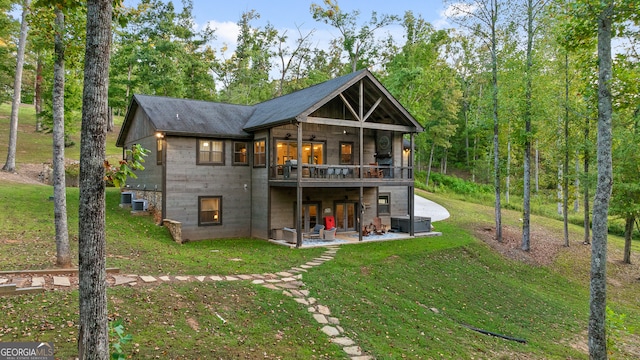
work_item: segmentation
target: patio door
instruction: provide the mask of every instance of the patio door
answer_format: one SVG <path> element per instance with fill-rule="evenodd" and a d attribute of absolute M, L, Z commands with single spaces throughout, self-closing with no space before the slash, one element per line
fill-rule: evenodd
<path fill-rule="evenodd" d="M 319 209 L 320 207 L 318 203 L 306 203 L 302 205 L 302 212 L 300 221 L 301 227 L 302 232 L 307 233 L 311 231 L 316 225 L 316 224 L 320 224 L 319 213 Z"/>
<path fill-rule="evenodd" d="M 335 205 L 336 228 L 340 231 L 356 231 L 356 202 L 336 202 Z"/>

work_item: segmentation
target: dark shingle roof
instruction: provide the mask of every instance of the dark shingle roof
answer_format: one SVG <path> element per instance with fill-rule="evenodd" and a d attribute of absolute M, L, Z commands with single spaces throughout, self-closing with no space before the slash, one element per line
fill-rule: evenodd
<path fill-rule="evenodd" d="M 172 134 L 196 135 L 201 134 L 213 134 L 232 137 L 248 137 L 251 135 L 243 130 L 244 125 L 249 117 L 255 110 L 253 106 L 236 105 L 212 102 L 143 95 L 135 94 L 134 99 L 147 115 L 157 130 Z"/>
<path fill-rule="evenodd" d="M 287 122 L 314 106 L 331 95 L 361 75 L 365 70 L 361 70 L 301 90 L 255 105 L 256 109 L 244 127 L 248 131 L 250 131 L 265 127 L 271 127 L 280 123 Z"/>
<path fill-rule="evenodd" d="M 321 106 L 364 77 L 369 77 L 373 82 L 373 87 L 382 87 L 367 69 L 355 72 L 252 106 L 221 103 L 136 94 L 133 98 L 116 144 L 122 147 L 137 109 L 140 108 L 149 118 L 156 131 L 164 132 L 169 135 L 200 136 L 213 136 L 229 138 L 251 138 L 251 132 L 261 129 L 272 127 L 295 120 L 299 116 L 310 113 L 314 108 Z M 423 131 L 420 126 L 384 88 L 380 89 L 406 117 L 418 130 Z"/>

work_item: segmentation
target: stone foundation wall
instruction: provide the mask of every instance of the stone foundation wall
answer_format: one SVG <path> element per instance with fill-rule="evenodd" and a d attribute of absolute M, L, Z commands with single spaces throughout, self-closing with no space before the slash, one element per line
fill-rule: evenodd
<path fill-rule="evenodd" d="M 168 219 L 164 219 L 162 223 L 169 231 L 173 238 L 177 243 L 181 244 L 183 243 L 182 236 L 181 222 L 176 221 Z"/>

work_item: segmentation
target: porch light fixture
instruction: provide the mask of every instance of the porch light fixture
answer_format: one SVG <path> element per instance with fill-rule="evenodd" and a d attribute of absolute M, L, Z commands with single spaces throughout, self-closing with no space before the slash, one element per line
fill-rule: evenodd
<path fill-rule="evenodd" d="M 289 139 L 291 136 L 291 134 L 290 133 L 286 133 L 285 138 L 285 139 Z"/>
<path fill-rule="evenodd" d="M 316 137 L 315 133 L 314 135 L 313 133 L 310 137 L 310 140 L 314 140 Z"/>
<path fill-rule="evenodd" d="M 164 138 L 164 133 L 160 132 L 156 132 L 155 135 L 158 139 L 160 139 Z"/>

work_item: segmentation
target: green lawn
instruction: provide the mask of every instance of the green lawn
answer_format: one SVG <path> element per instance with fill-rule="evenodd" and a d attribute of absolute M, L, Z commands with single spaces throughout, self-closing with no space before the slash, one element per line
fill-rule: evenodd
<path fill-rule="evenodd" d="M 464 199 L 455 199 L 445 194 L 428 194 L 429 198 L 445 206 L 453 217 L 435 225 L 443 236 L 342 246 L 334 259 L 303 274 L 303 280 L 310 296 L 330 308 L 333 316 L 339 318 L 346 335 L 377 359 L 587 359 L 586 347 L 588 314 L 589 248 L 579 245 L 582 228 L 571 225 L 572 247 L 562 250 L 549 266 L 534 266 L 507 259 L 473 236 L 475 228 L 493 225 L 493 208 Z M 134 342 L 124 348 L 132 359 L 257 358 L 266 359 L 345 359 L 349 357 L 325 335 L 306 307 L 279 292 L 246 281 L 178 283 L 108 288 L 109 319 L 122 319 Z M 107 189 L 107 266 L 120 268 L 123 274 L 157 275 L 219 275 L 279 272 L 304 263 L 324 253 L 324 249 L 293 249 L 254 239 L 232 239 L 195 242 L 180 245 L 172 241 L 167 229 L 155 225 L 150 217 L 132 216 L 128 210 L 119 207 L 119 191 Z M 52 187 L 0 183 L 0 270 L 52 268 L 55 260 Z M 73 359 L 77 355 L 78 291 L 51 291 L 40 294 L 0 298 L 0 341 L 53 341 L 58 359 Z M 640 322 L 640 273 L 638 265 L 628 266 L 618 262 L 623 240 L 612 235 L 609 240 L 609 308 L 625 317 L 624 323 L 633 335 L 611 329 L 611 359 L 632 359 L 640 357 L 638 329 Z M 68 192 L 69 226 L 72 250 L 77 253 L 78 189 L 69 188 Z M 29 132 L 27 120 L 20 135 L 42 140 L 41 145 L 20 152 L 24 164 L 40 161 L 48 155 L 32 154 L 45 148 L 48 135 Z M 561 234 L 562 222 L 534 215 L 531 223 L 551 233 Z M 525 344 L 484 335 L 468 329 L 465 325 L 526 340 Z M 503 211 L 505 226 L 520 227 L 518 211 Z M 0 129 L 5 135 L 6 117 L 0 116 Z M 640 249 L 634 242 L 634 260 L 638 263 Z"/>

